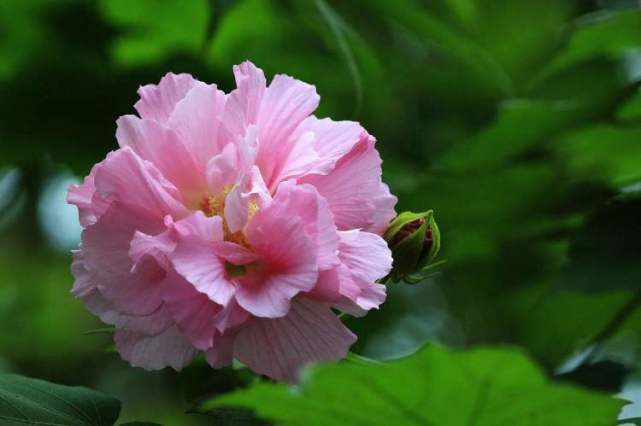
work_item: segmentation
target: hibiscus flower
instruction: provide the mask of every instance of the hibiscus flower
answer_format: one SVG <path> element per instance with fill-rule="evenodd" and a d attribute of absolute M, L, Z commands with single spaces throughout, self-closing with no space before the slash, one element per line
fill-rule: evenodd
<path fill-rule="evenodd" d="M 80 248 L 73 253 L 74 294 L 84 302 L 89 311 L 115 327 L 114 342 L 121 357 L 133 365 L 148 369 L 183 368 L 201 351 L 213 368 L 223 367 L 235 358 L 256 372 L 280 380 L 295 381 L 299 369 L 308 362 L 336 360 L 345 356 L 356 337 L 335 315 L 336 310 L 359 316 L 384 302 L 386 287 L 375 282 L 389 273 L 392 262 L 390 251 L 381 236 L 394 216 L 395 198 L 381 179 L 381 159 L 375 147 L 375 139 L 356 122 L 320 119 L 312 115 L 319 102 L 315 87 L 285 75 L 276 75 L 268 86 L 262 71 L 249 62 L 233 67 L 237 88 L 228 94 L 187 74 L 168 74 L 157 84 L 139 88 L 140 99 L 135 105 L 138 115 L 126 115 L 117 120 L 118 149 L 94 166 L 82 184 L 70 187 L 68 201 L 77 206 L 83 230 Z"/>

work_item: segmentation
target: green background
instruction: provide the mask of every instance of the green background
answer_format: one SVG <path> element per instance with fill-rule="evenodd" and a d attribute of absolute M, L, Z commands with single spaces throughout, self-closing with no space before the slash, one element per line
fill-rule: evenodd
<path fill-rule="evenodd" d="M 317 115 L 360 121 L 377 139 L 384 161 L 384 178 L 399 199 L 398 211 L 434 209 L 442 234 L 441 265 L 435 275 L 415 286 L 393 284 L 383 309 L 349 324 L 360 338 L 353 351 L 374 359 L 392 359 L 411 353 L 428 341 L 452 347 L 508 345 L 520 347 L 553 381 L 572 382 L 582 387 L 641 400 L 641 166 L 641 17 L 637 1 L 539 0 L 301 0 L 1 0 L 0 9 L 0 370 L 71 384 L 85 385 L 116 396 L 123 400 L 123 420 L 143 419 L 170 425 L 212 424 L 209 417 L 184 413 L 203 395 L 217 395 L 247 386 L 255 379 L 242 367 L 212 371 L 201 360 L 179 374 L 169 371 L 149 373 L 129 367 L 112 351 L 108 332 L 85 333 L 102 327 L 69 293 L 72 283 L 69 251 L 78 241 L 79 230 L 74 209 L 64 204 L 65 190 L 115 147 L 115 118 L 133 112 L 137 86 L 158 81 L 167 71 L 190 73 L 227 91 L 233 87 L 232 65 L 249 58 L 270 76 L 282 72 L 316 85 L 322 101 Z M 641 416 L 641 406 L 626 406 L 626 417 Z"/>

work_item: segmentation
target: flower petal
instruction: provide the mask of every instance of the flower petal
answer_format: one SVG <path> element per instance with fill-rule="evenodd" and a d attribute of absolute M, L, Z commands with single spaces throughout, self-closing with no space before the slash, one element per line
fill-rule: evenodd
<path fill-rule="evenodd" d="M 308 363 L 322 361 L 333 361 L 345 357 L 349 348 L 356 340 L 356 336 L 344 326 L 327 305 L 300 298 L 293 302 L 287 316 L 276 319 L 255 319 L 242 328 L 236 337 L 233 354 L 242 362 L 255 371 L 275 379 L 296 382 L 299 370 Z"/>
<path fill-rule="evenodd" d="M 133 263 L 128 254 L 131 241 L 137 229 L 149 230 L 150 224 L 130 210 L 123 208 L 116 204 L 111 206 L 96 224 L 92 225 L 84 230 L 82 236 L 82 248 L 85 268 L 91 273 L 97 287 L 105 298 L 121 313 L 135 315 L 147 315 L 155 311 L 161 303 L 162 282 L 164 278 L 164 272 L 151 257 L 141 260 L 136 271 L 132 271 Z"/>
<path fill-rule="evenodd" d="M 257 122 L 260 107 L 266 88 L 266 82 L 265 77 L 262 71 L 249 61 L 247 61 L 233 67 L 237 88 L 229 94 L 224 113 L 223 119 L 223 123 L 231 141 L 244 136 L 249 126 Z"/>
<path fill-rule="evenodd" d="M 204 168 L 210 158 L 222 150 L 222 141 L 219 136 L 220 118 L 224 109 L 226 95 L 215 86 L 197 82 L 185 96 L 176 105 L 167 123 L 168 127 L 174 130 L 198 166 L 200 171 Z"/>
<path fill-rule="evenodd" d="M 299 179 L 298 183 L 308 183 L 316 187 L 319 193 L 327 199 L 339 230 L 356 229 L 368 230 L 374 227 L 380 228 L 380 222 L 391 220 L 395 214 L 393 207 L 396 201 L 395 197 L 391 196 L 385 185 L 381 183 L 381 159 L 374 146 L 374 142 L 371 137 L 367 137 L 354 146 L 352 150 L 338 161 L 334 170 L 327 175 L 308 175 Z"/>
<path fill-rule="evenodd" d="M 139 88 L 138 92 L 140 99 L 134 106 L 142 118 L 154 120 L 162 124 L 166 122 L 172 113 L 177 102 L 181 100 L 194 85 L 196 81 L 190 74 L 179 74 L 167 73 L 160 81 L 158 85 L 152 84 L 146 85 Z"/>
<path fill-rule="evenodd" d="M 236 291 L 236 287 L 232 281 L 227 278 L 225 268 L 225 261 L 217 255 L 214 249 L 213 243 L 197 239 L 189 238 L 178 242 L 176 249 L 170 256 L 173 265 L 177 272 L 196 288 L 200 292 L 208 296 L 212 301 L 223 306 L 227 304 Z"/>
<path fill-rule="evenodd" d="M 174 185 L 167 181 L 153 164 L 140 158 L 130 147 L 125 147 L 110 153 L 104 161 L 98 165 L 95 175 L 96 196 L 104 200 L 116 201 L 131 210 L 133 214 L 147 217 L 151 222 L 160 221 L 168 214 L 174 216 L 181 217 L 186 214 L 186 210 L 181 201 L 181 197 Z"/>
<path fill-rule="evenodd" d="M 241 306 L 255 316 L 272 318 L 286 315 L 289 309 L 289 302 L 298 292 L 311 290 L 318 278 L 317 247 L 305 230 L 305 225 L 302 220 L 289 206 L 294 204 L 292 197 L 284 196 L 281 203 L 275 200 L 260 210 L 249 224 L 247 230 L 248 239 L 253 251 L 262 257 L 256 268 L 246 275 L 238 278 L 240 285 L 236 294 L 236 299 Z"/>
<path fill-rule="evenodd" d="M 182 334 L 178 328 L 175 326 L 169 328 L 160 334 L 153 336 L 148 336 L 143 334 L 121 330 L 116 331 L 114 338 L 117 349 L 122 358 L 130 363 L 133 367 L 141 367 L 147 370 L 158 370 L 168 366 L 178 371 L 190 363 L 195 356 L 197 352 L 186 337 Z"/>
<path fill-rule="evenodd" d="M 333 221 L 333 217 L 326 200 L 320 196 L 314 187 L 310 185 L 296 185 L 292 182 L 284 182 L 279 188 L 271 207 L 274 211 L 278 210 L 283 216 L 299 217 L 304 225 L 305 231 L 317 248 L 317 262 L 320 270 L 328 269 L 338 264 L 338 251 L 339 237 Z"/>
<path fill-rule="evenodd" d="M 141 158 L 154 164 L 166 179 L 173 183 L 180 191 L 186 202 L 197 205 L 203 193 L 206 193 L 206 182 L 204 176 L 204 167 L 193 155 L 175 132 L 151 120 L 142 120 L 132 114 L 118 118 L 116 136 L 121 147 L 129 147 L 138 154 Z"/>
<path fill-rule="evenodd" d="M 237 232 L 244 228 L 248 221 L 249 217 L 249 209 L 252 202 L 259 208 L 265 203 L 268 203 L 271 199 L 271 195 L 264 182 L 258 168 L 254 166 L 249 173 L 245 174 L 239 182 L 235 185 L 226 198 L 224 213 L 230 231 L 233 233 Z"/>
<path fill-rule="evenodd" d="M 275 178 L 289 156 L 296 141 L 290 137 L 299 124 L 317 108 L 320 98 L 316 92 L 315 87 L 285 75 L 276 75 L 267 89 L 262 101 L 257 122 L 259 130 L 259 149 L 256 162 L 264 176 L 267 186 L 271 188 Z"/>
<path fill-rule="evenodd" d="M 85 177 L 83 183 L 79 185 L 71 185 L 68 192 L 67 199 L 67 203 L 75 205 L 78 209 L 80 225 L 86 227 L 96 222 L 109 206 L 108 202 L 99 198 L 94 196 L 96 189 L 94 180 L 96 172 L 100 166 L 95 164 L 91 170 L 89 175 Z"/>
<path fill-rule="evenodd" d="M 215 322 L 216 315 L 222 310 L 222 307 L 214 302 L 204 294 L 196 290 L 192 285 L 177 274 L 173 273 L 169 277 L 166 285 L 166 289 L 163 294 L 163 298 L 173 319 L 176 323 L 181 332 L 185 335 L 196 348 L 203 351 L 211 348 L 216 331 Z"/>
<path fill-rule="evenodd" d="M 340 241 L 339 250 L 339 257 L 341 261 L 349 270 L 354 275 L 360 278 L 364 281 L 371 283 L 386 276 L 390 272 L 392 265 L 392 259 L 391 252 L 383 238 L 378 235 L 372 233 L 355 230 L 339 232 Z"/>

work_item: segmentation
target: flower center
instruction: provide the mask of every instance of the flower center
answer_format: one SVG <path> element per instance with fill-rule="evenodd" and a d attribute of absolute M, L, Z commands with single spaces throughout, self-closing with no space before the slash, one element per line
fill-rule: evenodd
<path fill-rule="evenodd" d="M 226 185 L 218 194 L 209 196 L 204 199 L 201 204 L 201 209 L 207 217 L 219 216 L 222 218 L 223 224 L 224 240 L 238 244 L 248 248 L 250 247 L 249 243 L 243 231 L 231 232 L 228 225 L 224 214 L 226 197 L 234 186 L 232 185 Z M 248 220 L 252 219 L 259 209 L 258 204 L 254 201 L 250 201 L 248 204 Z"/>

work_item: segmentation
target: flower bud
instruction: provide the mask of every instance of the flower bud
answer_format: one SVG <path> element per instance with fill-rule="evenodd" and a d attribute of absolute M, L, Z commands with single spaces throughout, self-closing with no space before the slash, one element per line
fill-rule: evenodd
<path fill-rule="evenodd" d="M 400 279 L 419 272 L 429 264 L 438 254 L 440 247 L 440 233 L 433 215 L 433 210 L 421 213 L 405 212 L 398 215 L 391 223 L 384 236 L 392 252 L 394 262 L 392 273 L 392 279 Z"/>

